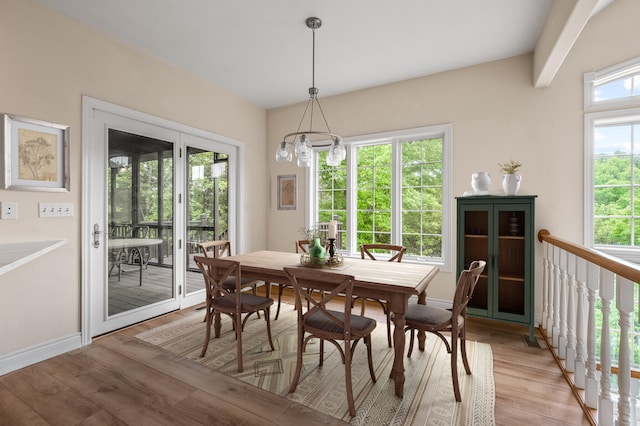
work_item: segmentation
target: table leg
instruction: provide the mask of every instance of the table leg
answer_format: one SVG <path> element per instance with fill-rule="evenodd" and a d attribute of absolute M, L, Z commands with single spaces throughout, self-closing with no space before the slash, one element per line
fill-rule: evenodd
<path fill-rule="evenodd" d="M 405 321 L 404 313 L 401 314 L 394 312 L 394 332 L 393 336 L 394 344 L 394 361 L 390 376 L 395 382 L 395 395 L 401 398 L 403 397 L 403 388 L 405 380 L 403 360 L 404 362 L 405 335 L 404 331 Z"/>
<path fill-rule="evenodd" d="M 418 343 L 418 347 L 420 351 L 425 351 L 426 332 L 422 331 L 418 331 L 417 335 Z M 426 292 L 423 291 L 423 292 L 418 295 L 418 304 L 426 305 Z"/>
<path fill-rule="evenodd" d="M 135 249 L 138 253 L 140 267 L 139 274 L 139 285 L 142 286 L 143 270 L 142 253 L 140 249 L 141 248 L 135 248 Z"/>

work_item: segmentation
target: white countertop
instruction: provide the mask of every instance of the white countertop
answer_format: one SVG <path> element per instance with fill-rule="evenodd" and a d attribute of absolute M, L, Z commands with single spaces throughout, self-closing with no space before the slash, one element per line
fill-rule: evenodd
<path fill-rule="evenodd" d="M 67 240 L 52 240 L 50 241 L 37 241 L 27 242 L 5 243 L 0 243 L 0 275 L 1 275 L 53 250 L 56 248 L 66 244 Z"/>

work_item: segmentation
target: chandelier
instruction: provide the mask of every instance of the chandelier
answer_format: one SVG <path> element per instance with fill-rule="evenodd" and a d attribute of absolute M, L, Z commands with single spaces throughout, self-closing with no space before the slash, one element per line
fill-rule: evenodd
<path fill-rule="evenodd" d="M 317 96 L 318 90 L 315 86 L 315 30 L 321 27 L 321 20 L 316 17 L 310 17 L 306 19 L 306 26 L 311 29 L 313 34 L 312 59 L 312 87 L 308 88 L 309 94 L 309 99 L 304 110 L 301 120 L 296 131 L 285 135 L 276 152 L 276 162 L 291 162 L 294 152 L 297 159 L 297 165 L 300 167 L 310 167 L 313 157 L 313 148 L 330 146 L 326 159 L 327 166 L 338 166 L 346 157 L 346 150 L 342 142 L 342 138 L 331 132 L 325 116 Z M 326 130 L 313 130 L 313 117 L 316 109 L 318 110 L 324 122 Z M 322 136 L 329 137 L 330 142 L 325 141 L 318 143 L 313 143 L 309 137 L 313 137 Z M 308 130 L 301 130 L 308 112 L 309 112 L 308 122 L 309 126 Z"/>

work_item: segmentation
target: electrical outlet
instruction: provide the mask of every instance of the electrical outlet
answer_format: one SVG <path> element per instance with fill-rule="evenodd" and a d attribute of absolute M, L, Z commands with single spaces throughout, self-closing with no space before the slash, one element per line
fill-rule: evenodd
<path fill-rule="evenodd" d="M 0 214 L 0 219 L 17 219 L 18 214 L 17 209 L 17 202 L 1 201 Z"/>

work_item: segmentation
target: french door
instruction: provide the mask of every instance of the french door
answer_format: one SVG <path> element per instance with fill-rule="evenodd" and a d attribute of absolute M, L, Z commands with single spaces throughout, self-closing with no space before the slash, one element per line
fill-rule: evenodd
<path fill-rule="evenodd" d="M 184 307 L 204 301 L 204 280 L 192 259 L 197 255 L 199 242 L 216 239 L 235 240 L 235 182 L 237 147 L 216 139 L 214 135 L 195 136 L 198 130 L 88 98 L 83 98 L 83 164 L 84 168 L 83 239 L 85 243 L 83 268 L 83 343 L 89 343 L 92 337 Z"/>

